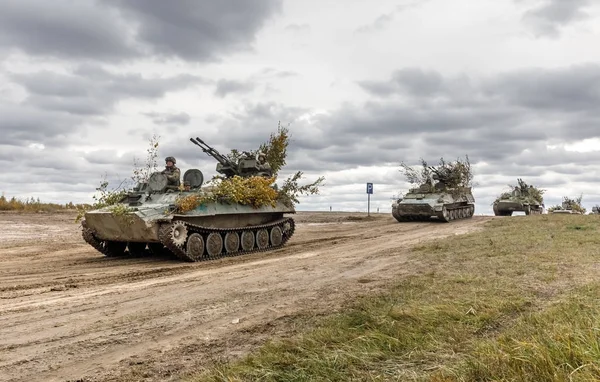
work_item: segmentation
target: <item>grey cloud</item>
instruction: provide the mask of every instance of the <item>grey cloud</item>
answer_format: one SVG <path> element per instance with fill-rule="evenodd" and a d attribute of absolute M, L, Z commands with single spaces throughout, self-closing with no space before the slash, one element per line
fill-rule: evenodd
<path fill-rule="evenodd" d="M 357 28 L 355 32 L 358 33 L 365 33 L 382 30 L 393 20 L 394 12 L 389 14 L 383 14 L 379 16 L 371 23 Z"/>
<path fill-rule="evenodd" d="M 291 32 L 298 33 L 305 33 L 310 31 L 311 29 L 309 24 L 303 23 L 305 24 L 291 24 L 287 25 L 284 29 Z"/>
<path fill-rule="evenodd" d="M 159 0 L 138 1 L 134 0 L 118 0 L 114 1 L 104 1 L 105 4 L 117 7 L 125 18 L 137 24 L 136 38 L 155 54 L 162 56 L 176 56 L 185 60 L 202 61 L 212 61 L 218 59 L 221 55 L 250 50 L 256 34 L 268 19 L 281 11 L 281 0 L 247 0 L 243 1 L 231 0 L 214 1 L 210 0 L 181 0 L 175 3 Z"/>
<path fill-rule="evenodd" d="M 419 0 L 417 1 L 412 1 L 397 5 L 391 12 L 379 15 L 374 21 L 368 24 L 358 27 L 354 32 L 359 34 L 379 31 L 385 29 L 388 25 L 394 21 L 394 17 L 398 14 L 417 7 L 422 6 L 430 0 Z"/>
<path fill-rule="evenodd" d="M 252 104 L 245 104 L 238 109 L 223 115 L 215 115 L 211 116 L 211 120 L 218 128 L 218 132 L 206 136 L 209 140 L 218 139 L 223 142 L 226 142 L 227 147 L 241 149 L 239 150 L 255 149 L 262 143 L 268 140 L 270 133 L 275 132 L 279 121 L 285 126 L 290 122 L 290 130 L 294 136 L 294 131 L 298 131 L 300 123 L 299 118 L 308 110 L 304 108 L 289 107 L 273 102 L 261 102 Z M 226 139 L 223 138 L 222 131 L 227 131 Z"/>
<path fill-rule="evenodd" d="M 78 1 L 56 0 L 51 2 L 38 0 L 6 0 L 0 3 L 0 48 L 20 50 L 29 55 L 84 60 L 89 59 L 110 62 L 141 58 L 147 56 L 177 57 L 193 61 L 214 61 L 227 54 L 251 50 L 256 34 L 268 19 L 281 11 L 281 0 L 250 0 L 244 1 L 230 0 L 218 1 L 204 0 L 198 1 L 186 0 L 167 2 L 160 0 L 141 1 L 131 0 L 82 0 Z"/>
<path fill-rule="evenodd" d="M 145 78 L 138 74 L 115 74 L 95 66 L 80 66 L 71 74 L 67 74 L 45 71 L 23 74 L 11 74 L 13 80 L 24 87 L 30 94 L 25 103 L 49 110 L 65 111 L 73 114 L 88 115 L 101 115 L 111 111 L 120 100 L 128 98 L 140 98 L 144 99 L 160 98 L 168 92 L 184 89 L 195 84 L 206 83 L 204 79 L 186 74 L 161 78 Z"/>
<path fill-rule="evenodd" d="M 430 70 L 428 71 L 417 68 L 408 68 L 395 71 L 392 75 L 390 80 L 386 81 L 359 81 L 358 84 L 365 90 L 374 95 L 385 97 L 395 93 L 406 93 L 410 95 L 421 96 L 430 96 L 443 90 L 444 80 L 438 72 Z"/>
<path fill-rule="evenodd" d="M 501 97 L 504 101 L 517 105 L 537 109 L 570 111 L 575 112 L 585 110 L 596 110 L 600 100 L 600 64 L 582 64 L 569 67 L 554 69 L 534 69 L 520 70 L 498 76 L 498 78 L 489 82 L 484 91 L 488 94 Z"/>
<path fill-rule="evenodd" d="M 255 89 L 255 84 L 248 81 L 245 82 L 241 81 L 221 79 L 222 80 L 217 81 L 215 92 L 214 94 L 222 98 L 232 93 L 246 93 L 250 92 Z"/>
<path fill-rule="evenodd" d="M 523 21 L 530 26 L 536 37 L 546 37 L 555 38 L 559 36 L 562 28 L 569 24 L 588 18 L 589 14 L 583 10 L 592 3 L 588 0 L 545 0 L 539 5 L 526 11 L 523 16 Z"/>
<path fill-rule="evenodd" d="M 150 118 L 155 124 L 160 125 L 188 125 L 191 119 L 189 115 L 185 112 L 177 113 L 166 113 L 149 112 L 143 114 Z"/>
<path fill-rule="evenodd" d="M 298 73 L 291 71 L 283 70 L 279 70 L 272 68 L 264 68 L 259 74 L 259 76 L 273 77 L 278 78 L 282 78 L 293 77 L 298 76 Z"/>
<path fill-rule="evenodd" d="M 0 103 L 0 114 L 2 117 L 0 120 L 0 130 L 2 133 L 0 136 L 0 144 L 9 145 L 25 145 L 33 143 L 42 143 L 47 145 L 64 146 L 64 137 L 69 134 L 84 122 L 81 118 L 66 113 L 54 111 L 41 110 L 25 105 L 18 104 Z"/>
<path fill-rule="evenodd" d="M 108 8 L 97 4 L 93 1 L 81 0 L 76 1 L 58 0 L 50 1 L 36 0 L 5 0 L 0 3 L 0 47 L 20 50 L 28 54 L 65 58 L 73 58 L 77 59 L 88 58 L 113 61 L 136 56 L 138 52 L 129 42 L 127 25 L 123 22 Z"/>

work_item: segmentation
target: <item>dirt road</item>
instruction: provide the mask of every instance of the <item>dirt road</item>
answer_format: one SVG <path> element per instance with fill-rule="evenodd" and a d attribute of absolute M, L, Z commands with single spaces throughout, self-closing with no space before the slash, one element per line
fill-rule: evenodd
<path fill-rule="evenodd" d="M 243 354 L 273 335 L 285 335 L 295 329 L 288 324 L 293 316 L 327 313 L 357 294 L 375 289 L 391 279 L 414 271 L 406 261 L 410 246 L 422 240 L 471 232 L 493 217 L 480 217 L 449 223 L 397 223 L 389 214 L 372 214 L 370 220 L 363 214 L 324 213 L 300 213 L 296 215 L 297 227 L 295 234 L 285 247 L 276 251 L 200 263 L 183 263 L 167 258 L 106 258 L 83 242 L 73 214 L 0 214 L 0 381 L 22 381 L 111 380 L 125 374 L 136 379 L 167 380 L 217 359 L 225 359 Z"/>

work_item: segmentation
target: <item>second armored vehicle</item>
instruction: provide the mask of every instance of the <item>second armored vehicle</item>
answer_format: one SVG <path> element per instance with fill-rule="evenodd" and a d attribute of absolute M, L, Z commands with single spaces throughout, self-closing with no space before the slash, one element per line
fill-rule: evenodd
<path fill-rule="evenodd" d="M 201 170 L 189 169 L 183 176 L 184 184 L 189 188 L 168 186 L 167 176 L 159 172 L 153 173 L 147 182 L 138 184 L 134 191 L 130 192 L 116 205 L 86 212 L 82 223 L 83 237 L 87 243 L 106 256 L 121 256 L 126 254 L 141 255 L 148 249 L 153 253 L 170 253 L 185 261 L 199 261 L 279 248 L 289 240 L 294 232 L 294 219 L 283 215 L 296 213 L 293 205 L 279 198 L 272 198 L 272 202 L 256 206 L 223 200 L 202 201 L 211 191 L 210 187 L 202 187 L 204 178 Z M 200 140 L 191 138 L 192 142 L 218 161 L 216 170 L 227 179 L 237 176 L 241 179 L 252 177 L 271 177 L 270 165 L 260 153 L 253 155 L 247 153 L 234 163 Z M 278 195 L 274 187 L 267 186 L 265 191 L 272 196 Z"/>
<path fill-rule="evenodd" d="M 475 207 L 475 201 L 472 191 L 472 187 L 455 184 L 450 184 L 450 178 L 456 178 L 456 174 L 449 174 L 452 170 L 442 172 L 430 166 L 429 170 L 433 173 L 432 178 L 434 180 L 429 179 L 423 184 L 416 188 L 411 188 L 407 194 L 392 204 L 392 215 L 398 222 L 415 221 L 423 221 L 432 219 L 437 219 L 445 222 L 449 222 L 454 220 L 470 218 L 474 215 Z M 433 180 L 438 183 L 433 184 Z"/>
<path fill-rule="evenodd" d="M 445 222 L 460 219 L 470 218 L 474 215 L 475 207 L 475 201 L 470 187 L 455 190 L 455 194 L 447 192 L 431 190 L 422 187 L 411 189 L 403 198 L 398 199 L 392 206 L 392 214 L 395 219 L 400 222 L 413 221 L 423 221 L 435 218 Z"/>
<path fill-rule="evenodd" d="M 511 216 L 513 213 L 518 211 L 523 212 L 527 215 L 534 214 L 542 214 L 544 209 L 543 196 L 542 198 L 543 191 L 531 185 L 527 185 L 523 180 L 519 178 L 517 186 L 514 186 L 513 192 L 506 192 L 500 195 L 493 203 L 493 211 L 496 216 Z"/>

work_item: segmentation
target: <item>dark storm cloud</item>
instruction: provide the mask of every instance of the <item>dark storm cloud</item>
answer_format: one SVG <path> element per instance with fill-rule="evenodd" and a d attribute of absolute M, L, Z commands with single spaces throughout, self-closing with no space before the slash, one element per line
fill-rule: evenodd
<path fill-rule="evenodd" d="M 268 19 L 281 11 L 281 0 L 181 0 L 177 1 L 151 0 L 142 1 L 134 0 L 103 1 L 104 4 L 117 7 L 127 20 L 137 24 L 136 38 L 155 54 L 162 56 L 176 56 L 186 60 L 201 61 L 210 61 L 216 59 L 221 55 L 250 50 L 256 34 Z"/>
<path fill-rule="evenodd" d="M 119 60 L 137 55 L 137 51 L 128 42 L 128 34 L 127 25 L 117 17 L 114 11 L 93 1 L 80 0 L 76 1 L 60 0 L 47 1 L 39 0 L 5 0 L 0 3 L 0 47 L 17 49 L 31 55 L 51 56 L 60 58 L 77 59 L 87 58 L 105 60 Z"/>
<path fill-rule="evenodd" d="M 241 81 L 221 79 L 216 83 L 215 95 L 222 98 L 232 93 L 247 93 L 253 91 L 256 85 L 251 82 L 247 81 Z"/>
<path fill-rule="evenodd" d="M 532 30 L 537 37 L 548 37 L 555 38 L 560 35 L 561 28 L 569 24 L 588 18 L 589 14 L 584 9 L 591 4 L 591 0 L 544 0 L 541 4 L 526 11 L 523 15 L 523 21 L 530 26 Z"/>
<path fill-rule="evenodd" d="M 123 99 L 130 98 L 147 99 L 160 98 L 168 92 L 184 89 L 197 84 L 206 83 L 202 78 L 185 74 L 170 77 L 156 78 L 147 78 L 137 74 L 120 74 L 108 72 L 100 67 L 85 65 L 74 70 L 72 74 L 68 74 L 46 71 L 23 74 L 11 73 L 11 78 L 26 89 L 29 93 L 26 104 L 37 106 L 41 109 L 63 111 L 74 114 L 87 115 L 101 115 L 111 111 L 116 103 Z"/>
<path fill-rule="evenodd" d="M 184 112 L 178 113 L 164 113 L 149 112 L 143 114 L 150 118 L 155 124 L 160 125 L 185 125 L 189 124 L 191 118 L 188 114 Z"/>

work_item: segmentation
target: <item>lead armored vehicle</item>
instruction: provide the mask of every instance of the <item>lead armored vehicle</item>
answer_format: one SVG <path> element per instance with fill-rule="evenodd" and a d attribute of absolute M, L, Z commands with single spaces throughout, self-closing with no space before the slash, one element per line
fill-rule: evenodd
<path fill-rule="evenodd" d="M 512 192 L 506 192 L 501 194 L 493 203 L 493 211 L 496 216 L 511 216 L 515 212 L 523 212 L 527 215 L 534 214 L 542 214 L 544 209 L 543 196 L 542 197 L 544 191 L 538 189 L 532 185 L 527 185 L 520 177 L 518 180 L 518 185 L 513 188 Z"/>
<path fill-rule="evenodd" d="M 275 249 L 284 245 L 294 233 L 294 219 L 283 215 L 296 213 L 293 205 L 277 198 L 273 204 L 268 204 L 257 207 L 221 200 L 194 205 L 194 201 L 211 192 L 211 186 L 203 186 L 204 176 L 199 169 L 189 169 L 183 175 L 183 187 L 168 186 L 167 176 L 159 172 L 152 173 L 147 182 L 140 183 L 116 205 L 86 212 L 82 224 L 82 233 L 85 241 L 106 256 L 122 256 L 128 252 L 133 255 L 142 255 L 147 249 L 156 254 L 168 252 L 185 261 L 199 261 Z M 243 178 L 255 176 L 270 177 L 272 173 L 270 166 L 261 152 L 254 155 L 246 152 L 235 162 L 222 155 L 198 138 L 190 138 L 192 142 L 218 161 L 216 171 L 227 179 L 236 176 Z M 187 200 L 188 206 L 184 213 L 180 206 L 182 200 Z"/>
<path fill-rule="evenodd" d="M 454 220 L 470 218 L 474 215 L 475 207 L 475 201 L 472 191 L 472 187 L 464 185 L 464 179 L 457 182 L 451 166 L 448 171 L 441 171 L 430 166 L 429 170 L 433 173 L 430 179 L 429 179 L 418 187 L 409 189 L 409 192 L 392 204 L 392 215 L 398 222 L 415 221 L 424 221 L 434 219 L 440 220 L 444 222 L 449 222 Z"/>

